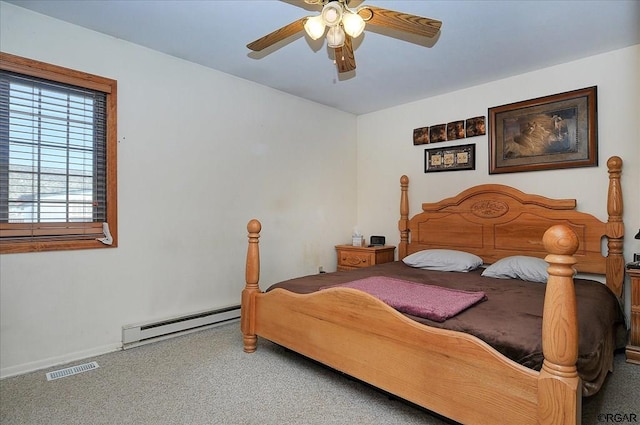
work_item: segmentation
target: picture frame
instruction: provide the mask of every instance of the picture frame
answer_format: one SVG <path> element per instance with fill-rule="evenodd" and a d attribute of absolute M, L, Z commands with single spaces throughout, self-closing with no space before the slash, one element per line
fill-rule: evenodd
<path fill-rule="evenodd" d="M 440 124 L 415 128 L 413 130 L 413 145 L 421 145 L 449 141 L 458 140 L 466 138 L 486 135 L 485 116 L 477 116 L 475 117 L 451 121 L 446 124 Z"/>
<path fill-rule="evenodd" d="M 465 136 L 466 138 L 484 135 L 486 134 L 485 118 L 486 117 L 482 116 L 475 117 L 466 119 L 465 126 L 466 133 Z"/>
<path fill-rule="evenodd" d="M 425 160 L 424 173 L 445 171 L 468 170 L 475 170 L 475 144 L 468 144 L 466 145 L 461 145 L 448 147 L 425 149 Z"/>
<path fill-rule="evenodd" d="M 422 128 L 417 128 L 413 130 L 413 144 L 416 145 L 428 144 L 430 143 L 429 134 L 429 127 L 420 127 Z"/>
<path fill-rule="evenodd" d="M 597 166 L 597 86 L 585 88 L 490 108 L 488 114 L 490 127 L 489 140 L 489 174 Z"/>
<path fill-rule="evenodd" d="M 447 123 L 446 131 L 447 135 L 447 141 L 465 138 L 465 120 L 459 120 Z"/>
<path fill-rule="evenodd" d="M 440 124 L 434 125 L 429 127 L 429 137 L 430 143 L 435 143 L 442 142 L 447 140 L 446 124 Z"/>

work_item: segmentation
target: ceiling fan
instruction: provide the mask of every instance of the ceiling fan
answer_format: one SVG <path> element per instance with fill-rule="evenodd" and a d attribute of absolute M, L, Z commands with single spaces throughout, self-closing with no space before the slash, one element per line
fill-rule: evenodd
<path fill-rule="evenodd" d="M 381 27 L 403 32 L 423 37 L 432 38 L 438 33 L 442 25 L 441 21 L 373 6 L 361 6 L 356 9 L 352 9 L 348 7 L 349 0 L 304 0 L 306 4 L 322 5 L 321 15 L 303 17 L 268 34 L 248 44 L 248 48 L 254 51 L 260 51 L 304 30 L 313 40 L 317 40 L 326 34 L 327 45 L 334 50 L 336 64 L 339 74 L 355 70 L 356 66 L 352 43 L 352 39 L 356 38 L 362 34 L 366 25 Z"/>

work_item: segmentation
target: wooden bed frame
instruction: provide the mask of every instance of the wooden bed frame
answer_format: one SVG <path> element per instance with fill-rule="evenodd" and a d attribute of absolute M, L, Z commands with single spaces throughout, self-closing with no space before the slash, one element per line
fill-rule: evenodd
<path fill-rule="evenodd" d="M 422 249 L 433 248 L 460 249 L 480 255 L 487 264 L 509 255 L 541 256 L 550 264 L 545 299 L 542 330 L 544 361 L 541 371 L 534 371 L 506 358 L 480 339 L 464 333 L 434 328 L 413 321 L 366 293 L 344 287 L 303 295 L 280 289 L 264 292 L 259 289 L 259 221 L 251 220 L 247 225 L 249 242 L 246 267 L 246 286 L 242 293 L 241 325 L 245 352 L 256 351 L 257 336 L 267 339 L 455 421 L 472 424 L 581 424 L 581 382 L 576 370 L 578 336 L 573 270 L 606 275 L 606 285 L 621 299 L 624 275 L 621 175 L 622 161 L 618 156 L 608 159 L 609 185 L 607 207 L 608 223 L 575 210 L 576 200 L 554 200 L 524 193 L 507 186 L 492 184 L 476 186 L 441 202 L 422 204 L 423 211 L 409 220 L 408 177 L 401 177 L 399 258 Z M 601 255 L 601 240 L 607 238 L 608 256 Z"/>

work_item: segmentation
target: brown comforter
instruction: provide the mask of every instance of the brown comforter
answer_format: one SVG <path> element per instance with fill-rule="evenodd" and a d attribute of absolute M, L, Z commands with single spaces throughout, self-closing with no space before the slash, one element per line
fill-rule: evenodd
<path fill-rule="evenodd" d="M 441 323 L 409 315 L 412 319 L 430 326 L 465 332 L 482 339 L 508 358 L 534 370 L 540 370 L 543 359 L 541 340 L 542 319 L 545 285 L 539 283 L 481 277 L 482 268 L 468 273 L 427 271 L 410 267 L 398 261 L 357 270 L 313 275 L 289 280 L 271 286 L 268 290 L 279 287 L 298 293 L 312 293 L 325 286 L 348 282 L 370 276 L 387 276 L 414 282 L 470 291 L 483 291 L 488 296 L 486 300 Z M 579 329 L 579 355 L 577 363 L 578 372 L 583 382 L 583 395 L 587 396 L 595 394 L 601 386 L 607 374 L 612 369 L 614 349 L 625 347 L 627 332 L 623 313 L 615 296 L 604 284 L 591 280 L 575 279 Z"/>

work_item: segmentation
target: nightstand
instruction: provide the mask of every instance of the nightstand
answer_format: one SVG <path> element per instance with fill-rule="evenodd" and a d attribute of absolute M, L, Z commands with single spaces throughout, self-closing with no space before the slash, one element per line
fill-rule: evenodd
<path fill-rule="evenodd" d="M 627 273 L 630 277 L 631 287 L 631 309 L 630 332 L 629 344 L 626 347 L 626 359 L 628 363 L 640 364 L 640 269 L 627 269 Z"/>
<path fill-rule="evenodd" d="M 382 246 L 364 247 L 348 245 L 336 245 L 337 257 L 337 271 L 346 271 L 394 261 L 395 246 L 388 245 Z"/>

